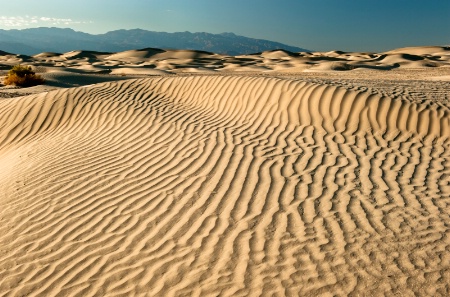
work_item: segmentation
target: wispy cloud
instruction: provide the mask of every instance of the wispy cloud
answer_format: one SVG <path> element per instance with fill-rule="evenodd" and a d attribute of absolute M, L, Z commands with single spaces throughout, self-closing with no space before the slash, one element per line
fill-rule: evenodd
<path fill-rule="evenodd" d="M 62 25 L 81 24 L 94 23 L 91 21 L 83 21 L 73 20 L 69 18 L 57 18 L 49 17 L 35 16 L 31 16 L 25 15 L 27 16 L 0 16 L 0 26 L 9 27 L 23 27 L 41 25 Z"/>

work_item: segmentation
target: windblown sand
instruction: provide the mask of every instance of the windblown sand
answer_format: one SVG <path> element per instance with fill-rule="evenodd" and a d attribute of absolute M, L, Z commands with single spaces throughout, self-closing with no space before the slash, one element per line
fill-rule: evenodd
<path fill-rule="evenodd" d="M 0 295 L 5 296 L 407 296 L 448 296 L 450 288 L 450 81 L 428 79 L 395 79 L 395 72 L 365 75 L 351 72 L 346 78 L 335 72 L 328 75 L 206 75 L 170 76 L 112 81 L 0 100 Z M 420 70 L 405 70 L 413 76 L 420 74 Z"/>

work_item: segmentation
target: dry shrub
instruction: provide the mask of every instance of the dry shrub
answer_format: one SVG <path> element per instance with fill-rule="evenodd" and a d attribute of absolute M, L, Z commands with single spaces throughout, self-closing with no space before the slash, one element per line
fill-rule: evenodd
<path fill-rule="evenodd" d="M 9 71 L 7 76 L 4 81 L 4 85 L 14 85 L 24 87 L 35 86 L 44 83 L 44 79 L 40 75 L 36 75 L 30 66 L 26 66 L 16 65 Z"/>

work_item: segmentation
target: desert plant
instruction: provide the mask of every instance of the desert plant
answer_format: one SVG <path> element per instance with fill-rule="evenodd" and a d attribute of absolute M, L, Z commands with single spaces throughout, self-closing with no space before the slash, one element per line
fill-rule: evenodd
<path fill-rule="evenodd" d="M 33 86 L 41 84 L 45 81 L 40 75 L 36 75 L 30 66 L 15 65 L 8 73 L 4 81 L 4 85 L 13 85 L 25 87 Z"/>

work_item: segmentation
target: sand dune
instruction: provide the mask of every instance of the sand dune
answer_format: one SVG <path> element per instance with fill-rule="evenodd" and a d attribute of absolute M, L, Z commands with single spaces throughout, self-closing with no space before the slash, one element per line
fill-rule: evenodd
<path fill-rule="evenodd" d="M 423 46 L 419 47 L 409 47 L 396 49 L 386 52 L 387 53 L 404 53 L 414 55 L 447 55 L 450 50 L 450 46 Z"/>
<path fill-rule="evenodd" d="M 215 75 L 208 76 L 164 77 L 108 82 L 80 88 L 73 88 L 0 101 L 0 188 L 0 296 L 115 296 L 119 295 L 184 296 L 357 296 L 405 295 L 444 296 L 449 294 L 450 268 L 448 228 L 450 189 L 450 112 L 448 101 L 422 100 L 408 94 L 397 95 L 398 89 L 377 93 L 367 89 L 310 79 Z M 271 58 L 297 59 L 291 55 L 276 51 Z M 256 66 L 249 58 L 247 67 Z"/>
<path fill-rule="evenodd" d="M 106 57 L 105 59 L 107 60 L 128 61 L 133 62 L 131 61 L 136 61 L 141 62 L 139 61 L 147 60 L 158 53 L 165 52 L 164 50 L 159 49 L 147 48 L 149 49 L 133 50 L 132 50 L 116 53 Z"/>
<path fill-rule="evenodd" d="M 414 47 L 398 49 L 382 53 L 345 52 L 341 51 L 292 53 L 284 50 L 276 50 L 234 57 L 201 51 L 189 50 L 167 50 L 150 48 L 113 53 L 86 51 L 73 51 L 61 54 L 48 52 L 39 54 L 31 57 L 0 52 L 0 70 L 19 63 L 41 67 L 57 67 L 63 69 L 78 69 L 87 72 L 101 72 L 113 74 L 119 74 L 140 75 L 145 74 L 152 75 L 166 73 L 210 73 L 214 71 L 220 73 L 241 72 L 314 72 L 347 71 L 370 69 L 381 70 L 404 69 L 411 69 L 450 68 L 450 47 L 438 46 Z M 136 70 L 140 67 L 146 70 Z M 150 72 L 149 69 L 156 69 Z"/>

